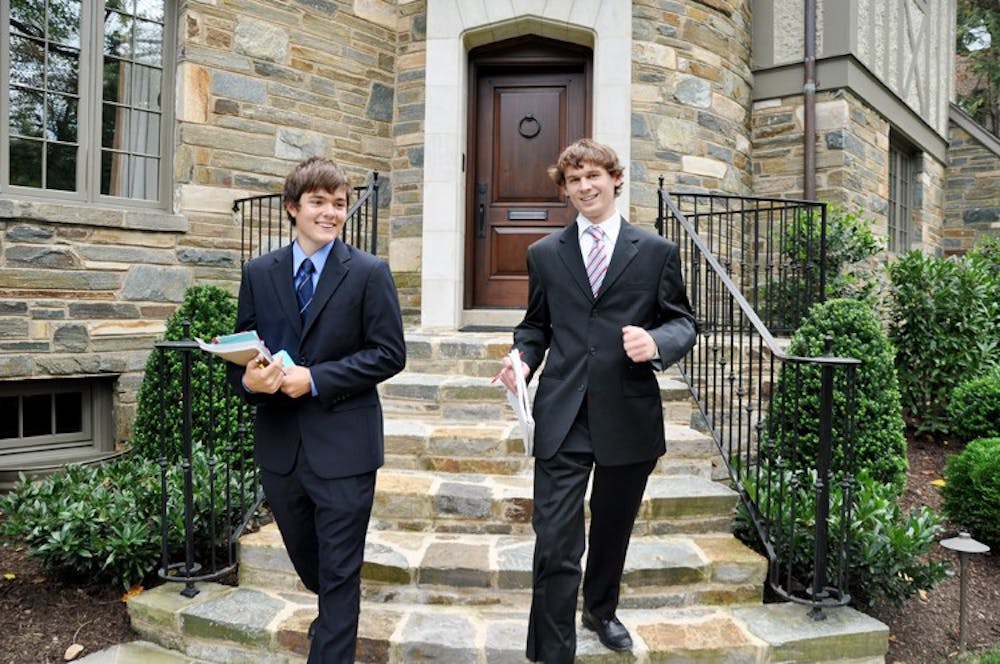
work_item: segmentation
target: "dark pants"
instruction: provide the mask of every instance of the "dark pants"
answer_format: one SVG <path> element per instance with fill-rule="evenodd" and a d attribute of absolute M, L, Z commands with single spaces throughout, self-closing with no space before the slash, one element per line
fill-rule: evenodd
<path fill-rule="evenodd" d="M 591 453 L 561 451 L 548 460 L 535 459 L 533 525 L 536 536 L 533 567 L 533 593 L 529 621 L 526 654 L 528 659 L 553 664 L 568 664 L 574 661 L 576 649 L 576 630 L 575 619 L 581 575 L 581 560 L 585 547 L 584 498 L 592 468 L 594 475 L 590 504 L 591 518 L 586 568 L 583 578 L 583 607 L 598 618 L 611 619 L 618 606 L 621 579 L 631 532 L 648 476 L 655 466 L 656 460 L 623 466 L 596 466 Z"/>
<path fill-rule="evenodd" d="M 360 574 L 364 556 L 365 538 L 373 502 L 376 472 L 356 476 L 328 479 L 316 476 L 300 447 L 294 470 L 288 476 L 262 471 L 262 484 L 292 563 L 304 585 L 318 595 L 319 619 L 308 657 L 308 664 L 342 664 L 354 662 L 360 607 Z"/>

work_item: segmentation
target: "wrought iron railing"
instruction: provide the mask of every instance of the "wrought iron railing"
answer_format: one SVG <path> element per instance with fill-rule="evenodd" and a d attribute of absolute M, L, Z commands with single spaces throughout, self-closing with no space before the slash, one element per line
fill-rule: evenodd
<path fill-rule="evenodd" d="M 161 493 L 160 508 L 162 549 L 159 576 L 166 581 L 183 583 L 182 595 L 192 597 L 198 593 L 195 582 L 219 580 L 233 572 L 237 566 L 236 545 L 240 537 L 256 517 L 264 498 L 259 479 L 259 472 L 252 458 L 251 410 L 235 393 L 225 380 L 224 362 L 202 352 L 194 341 L 159 342 L 154 352 L 158 354 L 157 375 L 146 378 L 158 381 L 161 413 L 160 443 Z M 168 385 L 180 385 L 181 403 L 167 403 Z M 178 475 L 182 485 L 179 493 L 172 488 Z"/>
<path fill-rule="evenodd" d="M 679 244 L 685 279 L 699 324 L 699 342 L 678 365 L 696 402 L 700 423 L 715 441 L 742 502 L 741 513 L 770 561 L 768 584 L 780 597 L 812 606 L 814 617 L 822 617 L 822 608 L 849 603 L 849 529 L 854 478 L 853 457 L 853 407 L 855 374 L 860 362 L 852 358 L 790 356 L 768 326 L 787 332 L 794 328 L 811 304 L 824 298 L 825 206 L 819 203 L 697 194 L 669 194 L 660 180 L 657 231 Z M 795 414 L 814 405 L 818 418 L 806 426 Z M 814 457 L 803 452 L 808 447 L 816 449 Z"/>
<path fill-rule="evenodd" d="M 254 257 L 268 252 L 291 242 L 294 228 L 283 207 L 281 194 L 267 194 L 257 196 L 235 199 L 232 209 L 241 227 L 241 266 Z M 378 171 L 374 171 L 365 186 L 355 187 L 355 200 L 349 207 L 342 237 L 345 242 L 370 253 L 377 254 L 378 248 L 379 177 Z"/>

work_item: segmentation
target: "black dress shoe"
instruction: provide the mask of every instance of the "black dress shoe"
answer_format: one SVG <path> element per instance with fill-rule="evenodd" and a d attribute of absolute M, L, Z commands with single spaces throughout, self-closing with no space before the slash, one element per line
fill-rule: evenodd
<path fill-rule="evenodd" d="M 318 615 L 311 623 L 307 631 L 307 637 L 310 641 L 314 638 L 319 618 L 318 619 Z"/>
<path fill-rule="evenodd" d="M 610 650 L 617 651 L 626 651 L 631 650 L 633 643 L 628 631 L 616 616 L 609 619 L 601 619 L 584 610 L 582 614 L 582 623 L 584 627 L 596 633 L 601 643 Z"/>

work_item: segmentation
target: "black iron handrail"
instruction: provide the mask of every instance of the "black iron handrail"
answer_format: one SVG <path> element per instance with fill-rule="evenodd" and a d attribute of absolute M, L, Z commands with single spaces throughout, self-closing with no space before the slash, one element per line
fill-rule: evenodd
<path fill-rule="evenodd" d="M 290 243 L 293 238 L 293 227 L 283 208 L 282 194 L 276 193 L 235 199 L 231 209 L 241 225 L 241 267 L 250 259 Z M 349 206 L 342 235 L 343 240 L 355 247 L 376 255 L 378 248 L 379 172 L 374 171 L 364 186 L 354 187 L 355 201 Z"/>
<path fill-rule="evenodd" d="M 159 356 L 157 375 L 151 378 L 159 381 L 161 421 L 160 440 L 161 493 L 160 498 L 161 560 L 158 576 L 165 581 L 185 584 L 180 594 L 190 598 L 198 594 L 196 582 L 221 580 L 237 569 L 237 541 L 256 518 L 264 499 L 257 467 L 252 458 L 250 439 L 251 410 L 235 393 L 224 379 L 224 363 L 215 357 L 202 354 L 197 343 L 188 339 L 185 324 L 185 340 L 157 343 L 154 350 Z M 164 386 L 179 382 L 182 392 L 179 417 L 181 425 L 180 441 L 168 437 L 167 405 Z M 178 472 L 182 480 L 181 505 L 175 504 L 168 488 L 169 478 Z M 207 485 L 195 486 L 195 465 L 203 457 L 208 467 Z M 192 378 L 196 361 L 201 364 L 200 379 Z M 201 437 L 195 437 L 196 420 Z M 196 409 L 195 399 L 204 407 Z"/>
<path fill-rule="evenodd" d="M 756 309 L 763 307 L 784 327 L 796 325 L 811 303 L 822 300 L 824 273 L 817 274 L 819 287 L 808 290 L 790 310 L 767 302 L 767 297 L 793 290 L 813 268 L 801 263 L 823 262 L 809 250 L 795 260 L 784 256 L 789 243 L 770 239 L 796 236 L 795 225 L 817 218 L 825 227 L 825 205 L 812 202 L 665 192 L 660 178 L 657 230 L 679 244 L 686 281 L 699 324 L 699 341 L 679 365 L 697 405 L 700 422 L 716 443 L 769 563 L 768 585 L 781 597 L 812 606 L 814 617 L 822 617 L 823 607 L 848 604 L 849 532 L 853 478 L 853 408 L 855 372 L 860 362 L 853 358 L 794 356 L 786 353 Z M 819 419 L 814 434 L 818 442 L 814 467 L 806 467 L 799 458 L 801 441 L 787 421 L 788 404 L 798 404 L 809 372 L 819 372 Z M 798 514 L 800 493 L 809 490 L 805 483 L 811 482 L 815 497 L 814 513 Z M 838 412 L 843 421 L 835 423 L 834 397 L 841 393 L 847 405 Z M 814 541 L 810 564 L 803 560 L 801 545 L 810 538 Z M 822 256 L 826 228 L 808 229 L 810 238 L 818 238 Z M 760 210 L 769 220 L 780 219 L 778 228 L 762 228 Z M 780 379 L 782 408 L 773 407 Z M 840 526 L 839 532 L 829 532 L 831 514 Z M 754 304 L 743 295 L 743 288 L 752 288 Z M 843 453 L 834 464 L 835 445 Z M 791 282 L 770 281 L 792 276 Z"/>

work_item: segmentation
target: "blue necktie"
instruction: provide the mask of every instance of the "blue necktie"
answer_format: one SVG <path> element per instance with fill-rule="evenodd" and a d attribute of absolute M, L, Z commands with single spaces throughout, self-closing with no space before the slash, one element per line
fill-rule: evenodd
<path fill-rule="evenodd" d="M 314 291 L 312 275 L 315 270 L 314 266 L 310 259 L 306 258 L 300 266 L 296 279 L 296 292 L 299 308 L 300 317 L 304 322 L 307 310 L 313 296 Z"/>

